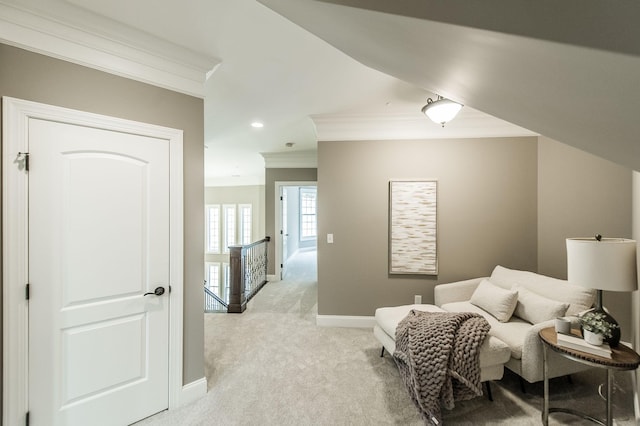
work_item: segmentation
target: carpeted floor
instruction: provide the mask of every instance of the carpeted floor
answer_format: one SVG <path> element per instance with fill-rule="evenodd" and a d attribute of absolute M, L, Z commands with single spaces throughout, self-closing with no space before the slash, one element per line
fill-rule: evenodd
<path fill-rule="evenodd" d="M 268 284 L 249 304 L 247 311 L 242 314 L 205 314 L 205 367 L 209 390 L 206 396 L 189 406 L 158 414 L 139 423 L 146 426 L 201 425 L 419 425 L 423 424 L 402 383 L 393 359 L 387 354 L 381 359 L 379 344 L 369 329 L 323 328 L 315 326 L 317 291 L 315 260 L 315 252 L 309 250 L 295 257 L 284 280 Z M 526 395 L 521 392 L 517 377 L 506 370 L 504 379 L 492 383 L 494 402 L 482 397 L 460 403 L 451 411 L 445 411 L 442 422 L 446 425 L 541 425 L 542 383 L 528 385 Z M 563 377 L 550 382 L 552 404 L 584 410 L 597 417 L 604 417 L 605 402 L 598 394 L 598 387 L 604 376 L 602 369 L 574 375 L 572 385 Z M 618 372 L 613 410 L 618 425 L 634 425 L 630 372 Z M 563 414 L 552 414 L 550 424 L 580 425 L 585 421 Z"/>

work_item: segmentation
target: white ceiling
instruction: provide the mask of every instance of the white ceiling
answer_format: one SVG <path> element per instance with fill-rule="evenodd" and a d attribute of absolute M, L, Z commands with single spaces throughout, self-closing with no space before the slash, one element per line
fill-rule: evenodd
<path fill-rule="evenodd" d="M 486 0 L 482 2 L 470 2 L 466 0 L 405 0 L 392 2 L 380 0 L 259 0 L 362 63 L 417 86 L 433 90 L 480 110 L 546 136 L 640 171 L 640 43 L 640 27 L 637 23 L 640 13 L 640 3 L 621 0 L 605 1 L 557 0 Z"/>
<path fill-rule="evenodd" d="M 120 42 L 120 50 L 132 46 L 176 62 L 190 63 L 200 70 L 213 69 L 200 94 L 205 100 L 205 181 L 207 185 L 244 185 L 264 183 L 264 158 L 260 153 L 308 152 L 316 149 L 318 138 L 329 140 L 530 135 L 534 133 L 466 106 L 458 117 L 444 128 L 432 123 L 419 113 L 427 98 L 435 96 L 418 84 L 411 84 L 362 64 L 318 37 L 254 0 L 136 0 L 0 0 L 0 5 L 11 5 L 95 36 Z M 253 129 L 249 124 L 257 120 L 264 122 L 264 129 Z M 330 22 L 325 24 L 328 31 L 340 30 Z M 138 79 L 153 82 L 153 78 L 134 76 Z M 293 147 L 286 148 L 285 143 L 293 143 Z M 447 94 L 455 99 L 455 91 Z M 110 71 L 103 65 L 95 67 Z"/>

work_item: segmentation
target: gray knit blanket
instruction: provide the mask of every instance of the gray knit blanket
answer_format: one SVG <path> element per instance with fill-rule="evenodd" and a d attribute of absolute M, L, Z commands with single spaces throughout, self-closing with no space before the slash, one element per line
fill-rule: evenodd
<path fill-rule="evenodd" d="M 404 382 L 414 403 L 420 411 L 426 424 L 441 425 L 441 405 L 449 410 L 453 408 L 455 401 L 467 400 L 482 395 L 480 379 L 479 350 L 490 328 L 489 323 L 478 314 L 467 312 L 458 313 L 448 312 L 427 312 L 412 310 L 398 325 L 396 331 L 396 349 L 393 355 Z"/>

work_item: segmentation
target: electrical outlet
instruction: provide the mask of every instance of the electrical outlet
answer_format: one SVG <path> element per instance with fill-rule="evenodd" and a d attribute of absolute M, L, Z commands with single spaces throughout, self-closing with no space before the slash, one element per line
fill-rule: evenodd
<path fill-rule="evenodd" d="M 333 236 L 334 235 L 330 233 L 328 234 L 327 235 L 327 242 L 328 244 L 332 244 L 334 241 Z"/>
<path fill-rule="evenodd" d="M 415 295 L 414 298 L 414 304 L 421 304 L 422 302 L 422 296 L 420 295 Z"/>

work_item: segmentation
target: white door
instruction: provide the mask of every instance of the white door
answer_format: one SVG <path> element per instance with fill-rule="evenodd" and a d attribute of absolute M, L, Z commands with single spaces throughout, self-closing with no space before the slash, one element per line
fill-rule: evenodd
<path fill-rule="evenodd" d="M 288 226 L 288 218 L 287 211 L 288 213 L 287 191 L 287 187 L 280 187 L 281 194 L 280 198 L 281 202 L 281 220 L 280 218 L 281 224 L 282 248 L 281 258 L 282 260 L 281 270 L 281 274 L 280 279 L 284 279 L 286 275 L 287 262 L 288 258 L 288 241 L 289 237 Z"/>
<path fill-rule="evenodd" d="M 31 119 L 28 126 L 30 159 L 29 184 L 29 371 L 28 398 L 31 425 L 126 425 L 168 408 L 169 256 L 169 141 L 161 139 L 50 121 Z M 144 294 L 164 287 L 164 295 Z"/>

